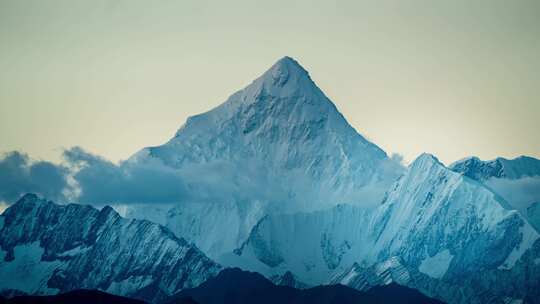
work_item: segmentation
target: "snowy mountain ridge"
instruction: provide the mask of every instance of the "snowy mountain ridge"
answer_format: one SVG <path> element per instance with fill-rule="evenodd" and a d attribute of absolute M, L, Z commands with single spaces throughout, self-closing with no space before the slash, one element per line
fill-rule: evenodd
<path fill-rule="evenodd" d="M 491 161 L 483 161 L 475 157 L 468 158 L 457 162 L 451 165 L 451 169 L 475 180 L 483 184 L 505 199 L 512 208 L 518 210 L 529 222 L 536 230 L 540 232 L 540 205 L 540 160 L 532 157 L 523 156 L 509 160 L 501 157 Z"/>
<path fill-rule="evenodd" d="M 184 288 L 195 287 L 220 271 L 221 267 L 208 258 L 194 246 L 184 240 L 175 236 L 165 228 L 151 222 L 121 218 L 112 208 L 107 206 L 100 210 L 89 206 L 72 204 L 66 205 L 59 205 L 43 200 L 32 194 L 27 194 L 0 216 L 0 292 L 5 293 L 15 290 L 30 294 L 53 294 L 78 289 L 99 289 L 113 294 L 132 297 L 153 302 L 159 301 L 178 292 Z"/>
<path fill-rule="evenodd" d="M 527 156 L 521 156 L 513 159 L 508 159 L 500 157 L 489 161 L 484 161 L 476 157 L 471 157 L 455 162 L 450 165 L 450 169 L 476 180 L 483 181 L 493 178 L 500 178 L 517 179 L 528 176 L 531 177 L 536 176 L 540 176 L 540 160 Z"/>
<path fill-rule="evenodd" d="M 452 303 L 482 303 L 482 292 L 495 292 L 494 299 L 509 297 L 518 299 L 536 292 L 529 287 L 540 281 L 540 246 L 539 235 L 517 211 L 505 209 L 503 200 L 484 186 L 448 169 L 430 154 L 423 154 L 410 165 L 408 172 L 396 182 L 381 205 L 374 210 L 365 210 L 352 206 L 338 206 L 328 210 L 288 215 L 270 215 L 259 222 L 242 248 L 225 263 L 252 269 L 270 276 L 289 270 L 302 281 L 311 284 L 317 284 L 330 278 L 342 278 L 342 283 L 348 283 L 347 275 L 355 264 L 365 271 L 361 286 L 366 286 L 370 282 L 385 282 L 384 275 L 375 275 L 380 265 L 397 257 L 404 268 L 397 267 L 399 273 L 409 273 L 406 285 Z M 510 276 L 520 285 L 509 288 L 505 287 Z M 485 286 L 484 277 L 488 273 L 495 285 Z M 476 288 L 470 288 L 461 284 L 460 280 L 470 280 Z"/>

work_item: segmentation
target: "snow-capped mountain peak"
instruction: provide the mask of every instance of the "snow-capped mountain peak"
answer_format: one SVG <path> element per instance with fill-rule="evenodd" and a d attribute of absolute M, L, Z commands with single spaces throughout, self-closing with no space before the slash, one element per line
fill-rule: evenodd
<path fill-rule="evenodd" d="M 411 163 L 409 167 L 411 170 L 426 169 L 433 166 L 440 166 L 444 167 L 444 164 L 441 163 L 438 159 L 438 158 L 433 155 L 429 153 L 422 153 Z"/>
<path fill-rule="evenodd" d="M 244 96 L 249 98 L 244 99 L 245 102 L 252 102 L 265 95 L 280 98 L 296 96 L 304 96 L 314 102 L 325 102 L 329 105 L 333 105 L 324 95 L 310 77 L 308 71 L 303 68 L 297 61 L 290 57 L 286 56 L 277 61 L 271 68 L 264 73 L 251 84 L 243 90 Z M 253 99 L 248 97 L 254 97 Z"/>
<path fill-rule="evenodd" d="M 178 203 L 171 212 L 162 212 L 167 217 L 161 221 L 177 233 L 195 242 L 212 257 L 216 257 L 215 253 L 229 252 L 241 245 L 256 222 L 264 215 L 271 212 L 290 212 L 322 209 L 342 203 L 355 203 L 371 208 L 380 203 L 387 188 L 404 169 L 400 165 L 390 160 L 384 151 L 363 137 L 350 125 L 332 102 L 317 86 L 303 67 L 291 57 L 284 57 L 245 88 L 231 95 L 224 103 L 209 111 L 189 118 L 172 139 L 160 146 L 145 148 L 127 161 L 131 165 L 151 165 L 158 163 L 177 170 L 189 184 L 185 186 L 189 198 Z M 196 214 L 191 210 L 199 210 L 225 217 L 220 222 L 236 221 L 227 225 L 229 239 L 225 240 L 221 237 L 222 229 L 216 229 L 216 238 L 225 243 L 212 249 L 205 246 L 199 238 L 214 240 L 207 231 L 215 224 L 206 223 L 204 214 Z M 136 206 L 127 216 L 144 217 L 148 213 Z M 177 223 L 195 221 L 197 226 L 184 227 Z M 228 214 L 212 211 L 221 210 L 227 205 Z M 207 232 L 203 237 L 201 231 Z"/>
<path fill-rule="evenodd" d="M 386 153 L 365 139 L 352 128 L 330 100 L 324 94 L 310 78 L 308 72 L 290 57 L 284 57 L 278 61 L 267 71 L 245 88 L 232 95 L 221 105 L 205 113 L 190 117 L 169 142 L 161 146 L 146 148 L 132 159 L 142 161 L 148 156 L 160 159 L 165 163 L 174 167 L 181 167 L 185 163 L 199 163 L 222 159 L 239 158 L 243 160 L 247 157 L 266 157 L 270 154 L 280 157 L 285 157 L 303 152 L 294 148 L 300 145 L 317 146 L 317 150 L 331 144 L 346 154 L 353 148 L 363 150 L 358 152 L 367 160 L 378 160 L 386 158 Z M 304 147 L 309 149 L 303 154 L 313 154 L 315 147 Z"/>

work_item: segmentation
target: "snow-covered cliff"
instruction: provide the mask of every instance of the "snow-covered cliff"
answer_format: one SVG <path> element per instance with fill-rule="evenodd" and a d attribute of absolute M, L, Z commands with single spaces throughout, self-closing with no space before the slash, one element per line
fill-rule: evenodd
<path fill-rule="evenodd" d="M 253 269 L 271 275 L 290 270 L 302 281 L 312 284 L 321 283 L 324 279 L 336 282 L 337 277 L 341 283 L 360 282 L 360 287 L 377 282 L 385 282 L 389 275 L 382 276 L 385 263 L 393 262 L 388 269 L 395 269 L 399 260 L 398 274 L 408 273 L 406 281 L 403 275 L 397 276 L 411 286 L 450 302 L 483 302 L 483 293 L 493 294 L 494 299 L 512 298 L 519 299 L 539 293 L 530 287 L 540 282 L 540 246 L 539 235 L 517 211 L 506 209 L 504 200 L 479 183 L 447 168 L 431 155 L 423 154 L 412 163 L 407 173 L 394 185 L 378 208 L 366 211 L 353 206 L 338 206 L 328 210 L 288 215 L 270 215 L 261 220 L 253 230 L 247 242 L 236 252 L 238 257 L 229 259 L 231 264 Z M 356 281 L 347 279 L 352 267 L 363 270 L 362 278 Z M 508 280 L 510 276 L 516 283 L 508 286 Z"/>
<path fill-rule="evenodd" d="M 66 205 L 58 205 L 39 198 L 32 194 L 27 194 L 3 213 L 0 218 L 0 290 L 6 294 L 15 289 L 29 294 L 52 294 L 77 289 L 99 289 L 110 293 L 142 299 L 154 302 L 176 293 L 185 288 L 195 287 L 220 271 L 221 267 L 209 259 L 193 245 L 173 235 L 168 229 L 148 221 L 123 219 L 112 208 L 107 206 L 100 210 L 88 206 L 72 204 Z"/>

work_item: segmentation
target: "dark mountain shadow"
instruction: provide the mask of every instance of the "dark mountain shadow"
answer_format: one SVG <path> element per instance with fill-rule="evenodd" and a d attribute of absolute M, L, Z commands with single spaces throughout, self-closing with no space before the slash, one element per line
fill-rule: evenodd
<path fill-rule="evenodd" d="M 303 290 L 285 286 L 278 286 L 258 273 L 249 272 L 234 268 L 223 270 L 215 277 L 195 288 L 184 290 L 164 303 L 173 304 L 183 303 L 185 299 L 190 298 L 201 304 L 246 304 L 250 303 L 267 304 L 298 304 L 309 303 L 332 304 L 346 304 L 351 303 L 374 304 L 391 303 L 396 304 L 403 303 L 428 304 L 443 303 L 437 300 L 429 298 L 415 290 L 395 284 L 373 288 L 367 292 L 362 292 L 343 285 L 336 285 L 320 286 Z"/>
<path fill-rule="evenodd" d="M 44 296 L 16 296 L 10 299 L 0 298 L 0 303 L 5 304 L 80 304 L 147 304 L 143 301 L 109 294 L 98 290 L 86 290 L 76 290 L 56 295 Z M 190 302 L 178 302 L 187 304 Z"/>

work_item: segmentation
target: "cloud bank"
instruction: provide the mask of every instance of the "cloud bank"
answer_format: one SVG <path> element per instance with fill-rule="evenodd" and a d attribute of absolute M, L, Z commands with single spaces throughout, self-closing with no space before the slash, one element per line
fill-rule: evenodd
<path fill-rule="evenodd" d="M 95 205 L 116 204 L 143 204 L 154 203 L 163 204 L 179 202 L 187 200 L 196 201 L 242 201 L 249 198 L 255 191 L 260 199 L 266 201 L 283 201 L 288 199 L 287 195 L 296 192 L 324 194 L 313 191 L 312 186 L 300 176 L 274 176 L 258 164 L 246 161 L 241 168 L 226 162 L 216 162 L 207 164 L 187 166 L 180 171 L 159 163 L 143 164 L 126 161 L 116 164 L 101 157 L 88 152 L 78 146 L 62 152 L 64 161 L 60 164 L 33 160 L 23 153 L 17 152 L 6 153 L 0 160 L 0 202 L 12 203 L 26 193 L 32 192 L 57 202 L 76 202 Z M 502 196 L 516 209 L 524 210 L 535 202 L 540 202 L 540 176 L 522 178 L 517 180 L 491 179 L 486 184 Z M 403 158 L 395 153 L 388 162 L 381 167 L 381 171 L 397 172 L 399 168 L 403 169 Z M 277 180 L 283 180 L 282 189 L 261 189 L 257 185 L 270 183 Z M 372 193 L 359 193 L 350 198 L 352 202 L 371 198 Z M 387 184 L 383 182 L 375 193 L 382 193 Z M 240 169 L 245 175 L 235 174 Z M 316 199 L 307 197 L 307 202 Z M 379 201 L 376 196 L 371 201 Z"/>
<path fill-rule="evenodd" d="M 272 202 L 286 201 L 296 193 L 306 193 L 305 204 L 310 204 L 320 198 L 333 200 L 332 194 L 322 191 L 305 178 L 302 172 L 296 172 L 283 176 L 269 170 L 256 161 L 247 160 L 241 164 L 218 161 L 210 163 L 188 165 L 179 170 L 164 165 L 157 161 L 151 164 L 126 161 L 116 164 L 97 155 L 88 152 L 79 147 L 74 147 L 63 152 L 61 164 L 32 160 L 27 155 L 17 152 L 6 153 L 0 161 L 0 200 L 10 204 L 26 193 L 32 192 L 57 202 L 76 202 L 95 205 L 140 204 L 162 204 L 175 203 L 188 200 L 196 202 L 216 202 L 235 201 L 240 202 L 253 199 L 254 192 L 261 201 Z M 384 189 L 388 186 L 386 182 L 379 185 L 374 185 L 373 191 L 362 192 L 351 194 L 347 201 L 380 201 L 379 194 L 384 193 Z M 380 168 L 384 175 L 401 167 L 402 157 L 394 154 L 392 158 Z M 280 181 L 275 187 L 261 189 L 259 185 L 274 183 Z M 238 170 L 246 174 L 237 175 Z"/>
<path fill-rule="evenodd" d="M 82 203 L 98 205 L 109 204 L 117 202 L 128 203 L 149 203 L 153 202 L 168 203 L 178 201 L 186 198 L 186 190 L 178 172 L 164 166 L 157 166 L 131 165 L 125 162 L 118 165 L 85 151 L 79 147 L 75 147 L 63 152 L 64 163 L 59 164 L 43 161 L 34 161 L 27 155 L 16 151 L 7 153 L 0 160 L 0 200 L 9 204 L 14 202 L 23 195 L 30 192 L 38 194 L 44 197 L 58 202 L 75 201 Z"/>
<path fill-rule="evenodd" d="M 99 204 L 109 204 L 118 202 L 127 203 L 171 203 L 185 198 L 187 192 L 178 171 L 162 166 L 133 165 L 126 162 L 117 165 L 101 157 L 89 153 L 78 147 L 76 147 L 64 152 L 64 158 L 73 173 L 72 178 L 76 183 L 77 201 L 82 203 Z"/>
<path fill-rule="evenodd" d="M 45 161 L 33 161 L 25 154 L 18 152 L 9 152 L 0 159 L 0 201 L 4 201 L 10 203 L 15 201 L 22 195 L 29 192 L 36 193 L 53 200 L 63 200 L 64 196 L 64 191 L 68 186 L 67 180 L 68 168 Z"/>
<path fill-rule="evenodd" d="M 0 202 L 13 203 L 24 194 L 32 192 L 57 202 L 76 202 L 95 205 L 153 203 L 166 204 L 185 200 L 202 201 L 242 200 L 246 192 L 251 193 L 257 191 L 263 199 L 276 199 L 277 194 L 270 189 L 256 189 L 250 179 L 266 178 L 258 172 L 263 172 L 254 164 L 246 164 L 245 172 L 250 176 L 240 177 L 233 173 L 239 169 L 227 163 L 218 162 L 199 166 L 189 166 L 180 171 L 159 163 L 145 164 L 136 164 L 127 161 L 116 164 L 101 157 L 88 152 L 79 147 L 75 147 L 63 152 L 63 162 L 59 164 L 33 160 L 23 153 L 11 152 L 0 158 Z"/>

